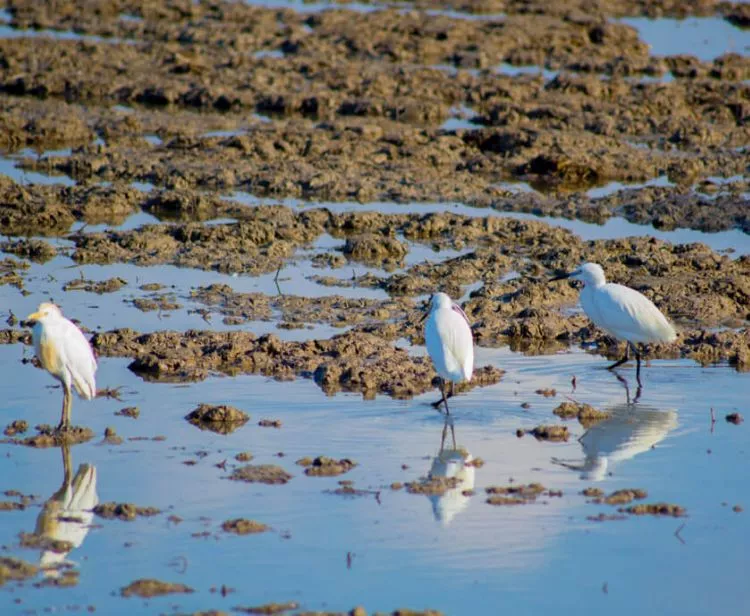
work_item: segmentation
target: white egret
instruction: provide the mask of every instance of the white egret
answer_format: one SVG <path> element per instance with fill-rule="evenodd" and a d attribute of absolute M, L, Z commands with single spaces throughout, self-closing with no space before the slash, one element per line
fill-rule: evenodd
<path fill-rule="evenodd" d="M 89 464 L 81 464 L 78 469 L 76 475 L 72 478 L 69 446 L 62 447 L 64 476 L 62 485 L 45 503 L 37 519 L 35 534 L 56 541 L 68 542 L 74 550 L 82 544 L 90 529 L 94 514 L 92 511 L 99 501 L 97 493 L 97 472 L 95 467 Z M 43 550 L 40 560 L 40 564 L 48 577 L 58 577 L 60 573 L 60 566 L 70 562 L 66 559 L 70 551 Z"/>
<path fill-rule="evenodd" d="M 446 414 L 450 414 L 447 399 L 454 394 L 452 386 L 450 395 L 446 395 L 446 385 L 448 380 L 453 384 L 464 380 L 470 381 L 472 376 L 474 356 L 472 331 L 466 314 L 447 294 L 438 292 L 432 296 L 430 310 L 425 327 L 425 337 L 427 349 L 436 371 L 441 379 L 441 389 L 442 399 L 434 405 L 445 404 Z"/>
<path fill-rule="evenodd" d="M 554 277 L 552 281 L 570 278 L 582 281 L 584 286 L 580 293 L 580 302 L 585 312 L 594 324 L 615 338 L 627 341 L 624 357 L 607 368 L 611 370 L 628 361 L 630 347 L 634 351 L 637 362 L 637 377 L 640 385 L 641 354 L 636 345 L 640 343 L 671 342 L 676 339 L 676 332 L 667 319 L 651 301 L 639 292 L 620 284 L 607 283 L 602 267 L 595 263 L 586 263 L 572 272 Z"/>
<path fill-rule="evenodd" d="M 32 334 L 36 355 L 42 367 L 62 383 L 64 393 L 61 419 L 58 429 L 65 430 L 70 427 L 73 387 L 83 399 L 90 400 L 96 396 L 95 374 L 97 363 L 93 352 L 85 336 L 77 326 L 63 316 L 59 307 L 51 303 L 42 303 L 36 312 L 26 317 L 26 321 L 33 323 Z"/>

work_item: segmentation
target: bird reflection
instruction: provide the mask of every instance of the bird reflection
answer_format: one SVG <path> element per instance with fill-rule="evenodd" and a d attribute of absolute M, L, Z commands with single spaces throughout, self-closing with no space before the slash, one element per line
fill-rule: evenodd
<path fill-rule="evenodd" d="M 677 427 L 677 412 L 672 409 L 659 409 L 647 405 L 628 403 L 614 405 L 606 409 L 612 415 L 589 428 L 579 439 L 585 457 L 582 462 L 575 462 L 553 459 L 553 462 L 575 471 L 580 471 L 582 480 L 597 481 L 604 480 L 613 465 L 628 460 L 648 450 L 665 439 L 668 434 Z"/>
<path fill-rule="evenodd" d="M 75 475 L 72 477 L 70 449 L 67 445 L 62 447 L 63 466 L 64 478 L 61 486 L 45 503 L 36 521 L 35 535 L 52 540 L 69 542 L 74 549 L 80 546 L 88 533 L 94 515 L 92 510 L 99 502 L 96 489 L 97 477 L 96 467 L 85 463 L 80 465 Z M 67 557 L 70 551 L 60 552 L 47 549 L 42 551 L 40 558 L 40 566 L 44 569 L 46 577 L 56 577 L 60 575 L 60 565 L 69 564 Z"/>
<path fill-rule="evenodd" d="M 429 474 L 430 478 L 440 477 L 445 478 L 456 478 L 460 481 L 455 488 L 448 489 L 442 494 L 429 496 L 432 505 L 435 518 L 445 526 L 451 523 L 455 516 L 466 508 L 471 497 L 463 494 L 467 491 L 473 490 L 475 481 L 475 467 L 469 464 L 473 461 L 473 457 L 464 447 L 457 447 L 453 422 L 447 418 L 442 431 L 441 443 L 439 452 L 433 459 Z M 447 433 L 450 426 L 452 448 L 446 445 Z"/>

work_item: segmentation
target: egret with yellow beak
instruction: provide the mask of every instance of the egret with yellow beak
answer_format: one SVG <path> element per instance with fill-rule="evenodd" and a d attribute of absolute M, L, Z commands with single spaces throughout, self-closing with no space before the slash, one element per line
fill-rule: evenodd
<path fill-rule="evenodd" d="M 63 316 L 59 307 L 51 303 L 41 303 L 37 311 L 27 316 L 26 321 L 33 323 L 32 334 L 36 355 L 42 367 L 62 384 L 64 391 L 62 413 L 58 431 L 70 428 L 73 387 L 83 399 L 90 400 L 96 397 L 95 373 L 97 364 L 94 354 L 85 336 L 75 324 Z"/>

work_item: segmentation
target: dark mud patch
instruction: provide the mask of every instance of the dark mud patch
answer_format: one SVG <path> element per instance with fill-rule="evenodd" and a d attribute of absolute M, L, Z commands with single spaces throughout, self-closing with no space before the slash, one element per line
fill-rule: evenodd
<path fill-rule="evenodd" d="M 540 425 L 527 432 L 538 440 L 543 441 L 566 442 L 570 436 L 569 431 L 567 426 L 555 425 Z M 527 431 L 519 428 L 516 433 L 521 438 Z"/>
<path fill-rule="evenodd" d="M 192 588 L 180 583 L 176 583 L 166 582 L 154 579 L 139 579 L 130 583 L 128 586 L 121 588 L 120 592 L 121 596 L 126 597 L 136 596 L 144 598 L 148 598 L 173 594 L 186 594 L 195 592 Z"/>
<path fill-rule="evenodd" d="M 313 459 L 308 457 L 297 460 L 296 464 L 305 467 L 305 474 L 309 476 L 337 476 L 348 472 L 358 465 L 356 462 L 350 459 L 346 458 L 338 460 L 324 456 L 319 456 Z"/>
<path fill-rule="evenodd" d="M 185 416 L 186 420 L 193 425 L 203 430 L 207 430 L 221 434 L 229 434 L 246 424 L 250 417 L 247 413 L 229 405 L 210 405 L 205 403 L 200 405 L 195 409 Z"/>
<path fill-rule="evenodd" d="M 235 460 L 239 461 L 240 462 L 247 462 L 251 461 L 254 457 L 252 453 L 248 451 L 244 452 L 240 452 L 234 456 Z"/>
<path fill-rule="evenodd" d="M 621 514 L 606 514 L 602 512 L 596 515 L 586 516 L 586 520 L 595 522 L 616 521 L 626 520 L 628 516 Z"/>
<path fill-rule="evenodd" d="M 261 427 L 267 427 L 279 429 L 282 427 L 282 422 L 277 419 L 262 419 L 257 423 Z"/>
<path fill-rule="evenodd" d="M 655 503 L 651 504 L 642 504 L 634 505 L 618 510 L 632 515 L 647 515 L 671 517 L 685 517 L 687 514 L 685 508 L 676 504 L 664 503 Z"/>
<path fill-rule="evenodd" d="M 4 241 L 0 243 L 0 251 L 20 257 L 38 263 L 45 263 L 57 255 L 57 249 L 45 241 L 36 239 L 20 239 Z"/>
<path fill-rule="evenodd" d="M 241 467 L 234 469 L 228 479 L 235 481 L 240 481 L 248 483 L 262 483 L 270 485 L 285 484 L 293 477 L 282 468 L 276 465 L 246 465 Z"/>
<path fill-rule="evenodd" d="M 601 488 L 593 487 L 588 487 L 581 491 L 582 495 L 588 498 L 600 498 L 604 496 L 604 492 Z"/>
<path fill-rule="evenodd" d="M 647 498 L 648 494 L 647 491 L 640 489 L 621 489 L 616 491 L 615 491 L 605 497 L 601 496 L 595 499 L 593 502 L 598 503 L 602 503 L 612 505 L 620 505 L 627 504 L 635 500 L 641 500 Z"/>
<path fill-rule="evenodd" d="M 484 489 L 488 496 L 486 500 L 487 504 L 498 506 L 508 506 L 528 504 L 536 502 L 537 498 L 543 495 L 554 497 L 558 497 L 562 495 L 560 491 L 549 490 L 539 483 L 532 483 L 525 485 L 491 486 Z"/>
<path fill-rule="evenodd" d="M 164 294 L 153 294 L 146 297 L 136 298 L 131 301 L 135 307 L 143 312 L 152 312 L 154 311 L 165 312 L 179 309 L 183 306 L 177 302 L 175 294 L 170 293 Z"/>
<path fill-rule="evenodd" d="M 565 419 L 577 418 L 583 427 L 587 428 L 601 421 L 610 417 L 610 413 L 598 410 L 589 404 L 576 402 L 567 401 L 562 403 L 553 410 L 553 414 Z"/>
<path fill-rule="evenodd" d="M 22 503 L 13 501 L 0 501 L 0 511 L 12 511 L 25 510 L 26 506 Z"/>
<path fill-rule="evenodd" d="M 19 543 L 20 547 L 30 549 L 45 551 L 50 551 L 59 554 L 66 554 L 72 550 L 74 546 L 71 541 L 61 539 L 57 539 L 40 534 L 20 532 L 19 537 Z"/>
<path fill-rule="evenodd" d="M 726 415 L 725 420 L 729 423 L 736 425 L 743 423 L 744 419 L 742 415 L 738 412 L 734 412 Z"/>
<path fill-rule="evenodd" d="M 268 531 L 271 528 L 262 523 L 255 521 L 242 518 L 238 518 L 234 519 L 228 520 L 222 524 L 222 530 L 225 532 L 239 535 L 258 534 Z"/>
<path fill-rule="evenodd" d="M 96 515 L 105 519 L 118 519 L 124 521 L 132 521 L 139 517 L 151 517 L 160 514 L 162 511 L 154 507 L 144 507 L 129 503 L 123 503 L 109 502 L 95 506 L 93 511 Z"/>

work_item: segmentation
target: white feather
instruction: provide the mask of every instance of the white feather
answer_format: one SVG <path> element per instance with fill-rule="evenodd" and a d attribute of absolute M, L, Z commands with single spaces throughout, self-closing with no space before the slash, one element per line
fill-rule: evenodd
<path fill-rule="evenodd" d="M 447 295 L 440 293 L 433 300 L 433 305 L 425 326 L 425 338 L 427 349 L 437 372 L 441 377 L 452 382 L 468 381 L 472 378 L 474 357 L 473 344 L 473 338 L 471 329 L 462 311 L 454 309 L 453 303 Z"/>

